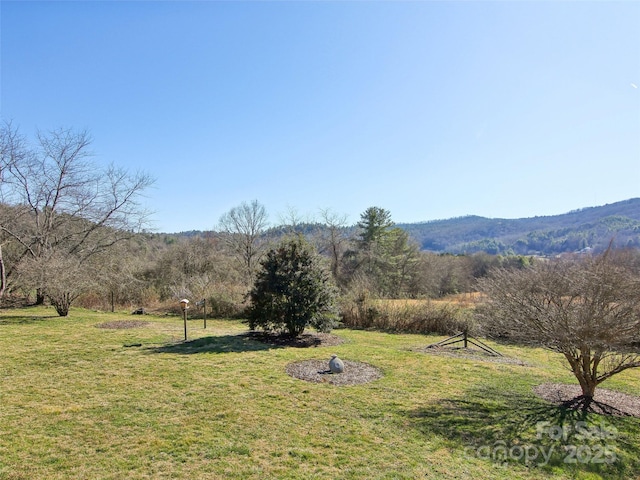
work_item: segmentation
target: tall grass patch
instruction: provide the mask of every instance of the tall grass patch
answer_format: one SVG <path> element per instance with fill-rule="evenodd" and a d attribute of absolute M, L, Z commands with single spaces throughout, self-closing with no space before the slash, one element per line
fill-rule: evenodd
<path fill-rule="evenodd" d="M 380 331 L 426 334 L 453 335 L 465 330 L 472 332 L 474 327 L 470 310 L 466 305 L 451 301 L 411 300 L 371 299 L 362 297 L 357 299 L 344 301 L 341 307 L 342 321 L 345 326 L 352 328 L 382 330 Z"/>

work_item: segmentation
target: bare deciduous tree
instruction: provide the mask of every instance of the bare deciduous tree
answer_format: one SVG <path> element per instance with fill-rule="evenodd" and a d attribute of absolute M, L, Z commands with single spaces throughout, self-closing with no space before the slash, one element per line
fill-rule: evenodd
<path fill-rule="evenodd" d="M 267 225 L 267 213 L 265 207 L 255 200 L 249 203 L 244 202 L 238 206 L 234 207 L 220 218 L 219 224 L 224 236 L 227 246 L 242 266 L 243 274 L 247 285 L 251 284 L 260 259 L 264 252 L 263 246 L 260 240 L 261 235 Z"/>
<path fill-rule="evenodd" d="M 4 124 L 0 129 L 0 141 L 7 142 L 0 146 L 2 179 L 0 186 L 3 202 L 13 206 L 10 215 L 0 217 L 0 229 L 4 238 L 18 244 L 22 250 L 16 262 L 29 258 L 33 260 L 28 270 L 32 271 L 37 265 L 51 269 L 52 261 L 63 256 L 82 265 L 92 257 L 108 250 L 118 243 L 128 238 L 148 222 L 148 213 L 139 203 L 142 192 L 154 182 L 150 176 L 143 173 L 131 174 L 112 165 L 104 169 L 92 162 L 90 149 L 91 139 L 86 131 L 77 132 L 69 129 L 60 129 L 47 133 L 37 133 L 37 147 L 31 147 L 11 124 Z M 52 285 L 39 283 L 40 288 L 47 289 Z M 55 261 L 54 265 L 68 264 Z"/>
<path fill-rule="evenodd" d="M 313 223 L 313 218 L 308 215 L 301 215 L 295 207 L 288 205 L 285 212 L 279 214 L 278 216 L 281 227 L 284 231 L 288 231 L 290 233 L 296 233 L 300 226 L 308 225 Z"/>
<path fill-rule="evenodd" d="M 544 346 L 563 354 L 582 389 L 582 405 L 588 410 L 597 386 L 614 375 L 630 368 L 640 367 L 640 352 L 638 348 L 640 335 L 640 279 L 618 256 L 615 251 L 609 250 L 600 256 L 576 257 L 536 262 L 534 266 L 522 269 L 498 269 L 480 282 L 481 289 L 486 295 L 486 301 L 478 311 L 480 320 L 489 333 L 523 342 Z"/>
<path fill-rule="evenodd" d="M 322 243 L 321 252 L 329 255 L 330 259 L 331 271 L 335 282 L 339 281 L 339 274 L 341 259 L 349 239 L 345 232 L 345 228 L 347 225 L 347 216 L 344 214 L 339 214 L 329 209 L 321 209 L 320 216 L 326 227 Z"/>
<path fill-rule="evenodd" d="M 96 286 L 97 271 L 96 265 L 91 262 L 80 262 L 79 258 L 59 251 L 49 250 L 46 254 L 39 257 L 27 257 L 21 262 L 18 272 L 24 282 L 45 292 L 47 297 L 60 316 L 67 316 L 72 303 L 85 291 Z"/>

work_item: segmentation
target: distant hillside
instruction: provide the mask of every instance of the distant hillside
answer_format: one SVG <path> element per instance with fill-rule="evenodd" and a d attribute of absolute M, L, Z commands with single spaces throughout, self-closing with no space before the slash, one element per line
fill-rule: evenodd
<path fill-rule="evenodd" d="M 603 206 L 586 208 L 559 215 L 517 219 L 494 219 L 476 216 L 470 216 L 420 223 L 396 225 L 408 232 L 424 250 L 443 253 L 473 253 L 482 251 L 493 254 L 547 255 L 591 249 L 598 250 L 606 248 L 612 239 L 617 247 L 627 246 L 640 247 L 640 197 Z"/>

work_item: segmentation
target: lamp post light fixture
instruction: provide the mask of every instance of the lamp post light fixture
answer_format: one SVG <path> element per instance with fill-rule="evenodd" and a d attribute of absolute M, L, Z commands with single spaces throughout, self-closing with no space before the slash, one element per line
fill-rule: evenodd
<path fill-rule="evenodd" d="M 189 300 L 187 299 L 184 299 L 180 300 L 180 305 L 183 313 L 184 331 L 184 340 L 187 341 L 187 312 Z"/>

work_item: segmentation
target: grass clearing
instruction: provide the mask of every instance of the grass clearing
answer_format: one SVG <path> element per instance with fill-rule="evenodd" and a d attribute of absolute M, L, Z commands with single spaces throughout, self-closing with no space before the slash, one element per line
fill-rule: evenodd
<path fill-rule="evenodd" d="M 97 328 L 98 324 L 131 320 L 131 315 L 72 310 L 68 318 L 58 318 L 53 309 L 43 307 L 0 311 L 0 479 L 238 478 L 443 479 L 570 479 L 635 478 L 640 470 L 640 419 L 589 415 L 586 419 L 559 410 L 535 396 L 531 387 L 546 382 L 576 383 L 557 355 L 545 350 L 490 344 L 504 354 L 524 360 L 530 367 L 417 353 L 415 349 L 445 337 L 339 329 L 334 332 L 347 341 L 335 347 L 286 348 L 263 344 L 241 335 L 247 327 L 238 321 L 208 319 L 206 331 L 199 320 L 189 321 L 189 341 L 184 343 L 181 318 L 144 316 L 145 325 L 137 328 Z M 332 352 L 347 360 L 369 363 L 383 370 L 384 377 L 368 384 L 339 387 L 302 381 L 285 374 L 288 363 L 312 359 L 329 359 Z M 536 439 L 537 422 L 571 426 L 583 421 L 592 433 L 597 425 L 615 433 L 606 443 L 616 456 L 612 463 L 598 463 L 598 439 L 553 438 L 546 432 Z M 554 451 L 547 464 L 514 459 L 522 448 L 496 460 L 484 454 L 503 444 L 508 448 L 531 446 L 538 452 Z M 627 371 L 606 382 L 603 387 L 637 395 L 640 390 L 640 371 Z M 572 452 L 563 450 L 570 442 L 583 449 L 577 463 L 565 463 Z"/>

